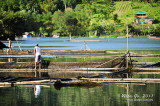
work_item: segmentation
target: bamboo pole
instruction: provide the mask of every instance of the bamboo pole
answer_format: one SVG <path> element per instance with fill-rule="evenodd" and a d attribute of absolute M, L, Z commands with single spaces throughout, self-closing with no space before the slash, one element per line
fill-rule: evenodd
<path fill-rule="evenodd" d="M 88 72 L 92 71 L 99 72 L 104 72 L 102 71 L 107 72 L 111 72 L 113 70 L 120 70 L 124 68 L 79 68 L 65 69 L 60 69 L 56 68 L 58 69 L 41 69 L 41 72 L 53 72 L 57 71 L 64 72 L 75 72 L 80 71 L 78 72 L 90 71 Z M 0 73 L 3 72 L 10 72 L 10 73 L 14 72 L 12 73 L 17 72 L 29 72 L 27 73 L 32 72 L 34 73 L 35 71 L 35 69 L 0 69 Z M 132 68 L 133 72 L 160 72 L 160 68 Z"/>
<path fill-rule="evenodd" d="M 128 52 L 129 54 L 128 49 L 128 24 L 127 27 L 127 49 L 126 53 L 127 51 L 126 58 L 126 67 L 128 70 Z M 127 79 L 128 77 L 128 72 L 127 74 Z"/>

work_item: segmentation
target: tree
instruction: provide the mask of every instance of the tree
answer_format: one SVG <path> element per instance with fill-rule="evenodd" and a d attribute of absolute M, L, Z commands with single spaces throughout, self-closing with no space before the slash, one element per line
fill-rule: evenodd
<path fill-rule="evenodd" d="M 115 33 L 115 29 L 114 24 L 111 24 L 109 23 L 105 25 L 105 32 L 109 34 L 110 36 L 114 31 Z"/>
<path fill-rule="evenodd" d="M 76 17 L 78 21 L 79 27 L 80 27 L 78 31 L 79 34 L 82 35 L 89 35 L 89 34 L 88 31 L 89 33 L 89 28 L 91 17 L 90 18 L 91 14 L 90 10 L 88 10 L 87 6 L 88 8 L 88 5 L 80 4 L 78 4 L 74 10 L 75 10 Z"/>
<path fill-rule="evenodd" d="M 108 4 L 104 4 L 100 2 L 99 4 L 99 2 L 97 3 L 89 4 L 89 6 L 87 6 L 87 8 L 90 14 L 89 18 L 90 20 L 89 30 L 91 34 L 92 33 L 93 35 L 93 32 L 95 36 L 102 34 L 104 30 L 104 25 L 105 19 L 106 21 L 109 17 L 110 12 L 109 8 L 110 8 Z"/>
<path fill-rule="evenodd" d="M 47 34 L 47 36 L 51 36 L 52 34 L 54 24 L 52 22 L 52 16 L 53 16 L 51 12 L 47 12 L 49 13 L 43 13 L 43 15 L 41 20 L 43 23 L 41 27 L 42 30 L 43 28 L 43 32 L 46 32 Z M 43 34 L 43 33 L 42 32 L 42 34 Z"/>
<path fill-rule="evenodd" d="M 76 14 L 74 12 L 71 8 L 67 8 L 67 10 L 65 12 L 65 20 L 66 28 L 69 33 L 70 38 L 71 40 L 71 35 L 75 33 L 77 29 L 78 21 L 76 18 Z"/>
<path fill-rule="evenodd" d="M 0 20 L 2 21 L 1 24 L 3 25 L 1 25 L 4 33 L 1 33 L 1 35 L 6 36 L 6 38 L 8 37 L 12 39 L 14 39 L 16 35 L 17 36 L 21 36 L 23 32 L 27 31 L 31 31 L 31 27 L 33 19 L 31 19 L 30 15 L 24 11 L 16 12 L 15 14 L 12 10 L 12 12 L 2 12 L 1 17 L 0 15 L 1 19 Z"/>
<path fill-rule="evenodd" d="M 44 1 L 40 3 L 41 8 L 44 13 L 50 12 L 53 13 L 56 11 L 57 7 L 54 1 L 52 0 L 44 0 Z"/>
<path fill-rule="evenodd" d="M 62 0 L 64 5 L 65 5 L 65 11 L 68 5 L 71 9 L 72 8 L 74 7 L 77 2 L 78 4 L 78 0 Z"/>
<path fill-rule="evenodd" d="M 61 35 L 66 35 L 67 33 L 67 31 L 65 23 L 64 13 L 63 12 L 59 10 L 60 11 L 56 11 L 53 15 L 52 19 L 52 23 L 54 23 L 54 27 L 53 25 L 54 29 L 53 33 L 59 33 Z"/>

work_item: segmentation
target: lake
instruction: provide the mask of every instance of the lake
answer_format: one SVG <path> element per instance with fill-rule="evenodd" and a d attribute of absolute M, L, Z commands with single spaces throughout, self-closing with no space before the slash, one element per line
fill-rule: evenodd
<path fill-rule="evenodd" d="M 68 87 L 63 87 L 59 90 L 57 89 L 53 86 L 38 86 L 40 85 L 34 86 L 24 86 L 8 87 L 0 88 L 0 94 L 1 92 L 0 99 L 0 106 L 158 106 L 160 103 L 160 95 L 159 97 L 160 91 L 160 84 L 156 83 L 140 84 L 124 84 L 104 83 L 104 85 L 99 87 L 89 88 Z M 37 91 L 35 89 L 36 87 Z"/>
<path fill-rule="evenodd" d="M 103 83 L 103 86 L 100 86 L 92 88 L 88 88 L 82 87 L 84 88 L 74 87 L 63 87 L 60 89 L 58 89 L 53 86 L 41 86 L 37 85 L 29 86 L 1 87 L 0 88 L 0 106 L 152 106 L 158 106 L 160 103 L 160 83 L 146 83 L 148 84 L 140 83 L 131 83 L 127 84 L 117 83 Z M 33 50 L 34 46 L 38 43 L 40 47 L 44 50 L 77 50 L 84 49 L 84 39 L 87 46 L 85 47 L 91 50 L 126 50 L 127 46 L 126 42 L 126 38 L 117 39 L 115 38 L 99 38 L 95 39 L 83 38 L 79 38 L 71 39 L 74 41 L 69 41 L 69 38 L 33 38 L 29 39 L 18 39 L 17 41 L 13 41 L 13 50 L 19 50 L 18 44 L 22 50 Z M 145 37 L 138 38 L 129 38 L 129 50 L 136 50 L 140 51 L 141 50 L 146 52 L 151 51 L 160 51 L 160 39 L 149 39 Z M 160 78 L 160 74 L 144 75 L 134 75 L 133 78 Z M 155 62 L 159 61 L 159 56 L 156 60 L 152 60 L 148 58 L 147 62 Z M 54 77 L 54 74 L 49 74 L 49 77 Z M 7 45 L 8 45 L 8 41 L 2 41 Z M 16 73 L 14 74 L 20 75 L 20 73 Z M 5 74 L 1 73 L 2 77 Z M 143 60 L 141 58 L 137 60 Z M 67 75 L 63 73 L 65 75 Z"/>
<path fill-rule="evenodd" d="M 12 41 L 13 45 L 13 49 L 17 49 L 16 50 L 20 49 L 21 48 L 23 50 L 33 50 L 34 46 L 37 44 L 44 50 L 79 50 L 84 49 L 84 40 L 86 44 L 86 49 L 95 50 L 126 50 L 127 46 L 127 39 L 125 38 L 118 38 L 120 39 L 114 38 L 79 38 L 75 38 L 70 41 L 69 38 L 31 38 L 29 39 L 19 39 L 16 41 Z M 150 39 L 146 37 L 136 37 L 134 38 L 129 38 L 129 50 L 160 50 L 160 39 Z M 7 45 L 8 45 L 8 41 L 2 41 Z M 20 48 L 19 47 L 20 45 Z"/>

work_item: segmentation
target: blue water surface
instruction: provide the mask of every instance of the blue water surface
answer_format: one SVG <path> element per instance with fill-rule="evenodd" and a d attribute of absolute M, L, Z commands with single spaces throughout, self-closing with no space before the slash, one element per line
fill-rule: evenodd
<path fill-rule="evenodd" d="M 95 50 L 126 50 L 127 48 L 127 38 L 75 38 L 70 41 L 69 38 L 30 38 L 28 39 L 19 39 L 15 41 L 12 41 L 13 45 L 13 49 L 18 50 L 18 49 L 27 50 L 33 50 L 35 45 L 38 44 L 44 50 L 79 50 L 84 49 L 84 42 L 85 40 L 86 47 L 85 47 L 86 49 Z M 129 50 L 160 50 L 160 39 L 150 39 L 146 37 L 136 37 L 134 38 L 129 38 L 129 45 L 128 43 Z M 1 41 L 4 43 L 7 45 L 8 45 L 8 41 Z"/>

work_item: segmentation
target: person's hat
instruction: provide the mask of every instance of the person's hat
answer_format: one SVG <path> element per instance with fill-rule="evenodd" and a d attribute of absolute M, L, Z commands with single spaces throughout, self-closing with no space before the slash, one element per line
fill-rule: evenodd
<path fill-rule="evenodd" d="M 38 44 L 34 45 L 37 46 L 38 46 Z"/>

